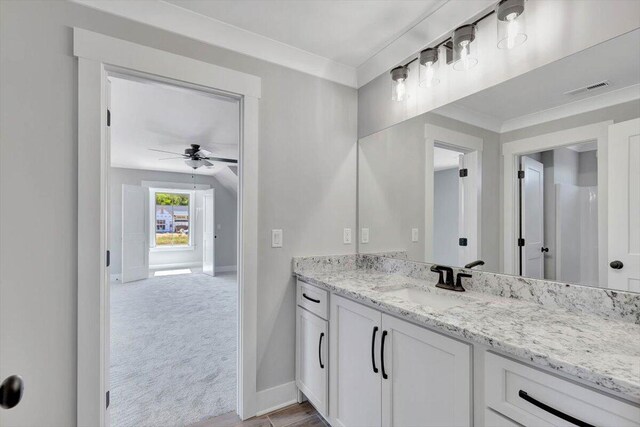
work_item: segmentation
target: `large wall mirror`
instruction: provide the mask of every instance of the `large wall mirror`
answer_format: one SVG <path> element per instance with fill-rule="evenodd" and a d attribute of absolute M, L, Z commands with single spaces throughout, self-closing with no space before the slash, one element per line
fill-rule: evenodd
<path fill-rule="evenodd" d="M 636 54 L 640 41 L 640 29 L 626 34 L 361 139 L 359 143 L 358 194 L 359 222 L 358 251 L 419 261 L 543 279 L 640 292 L 640 57 Z"/>

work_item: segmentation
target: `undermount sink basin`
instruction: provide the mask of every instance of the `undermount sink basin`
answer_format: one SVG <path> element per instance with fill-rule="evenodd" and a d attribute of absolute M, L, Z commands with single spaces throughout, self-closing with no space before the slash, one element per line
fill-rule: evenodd
<path fill-rule="evenodd" d="M 410 302 L 431 307 L 438 309 L 446 309 L 464 304 L 464 300 L 458 297 L 451 296 L 451 297 L 442 295 L 438 293 L 434 293 L 411 287 L 405 287 L 386 290 L 379 290 L 387 295 L 392 295 L 406 300 Z"/>

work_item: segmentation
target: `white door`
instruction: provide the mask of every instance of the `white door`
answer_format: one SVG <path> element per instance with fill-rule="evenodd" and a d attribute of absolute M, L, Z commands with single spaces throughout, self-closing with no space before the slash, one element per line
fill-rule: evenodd
<path fill-rule="evenodd" d="M 149 192 L 148 188 L 138 186 L 122 184 L 122 283 L 149 278 L 149 249 L 148 244 L 149 240 L 148 213 L 148 196 Z"/>
<path fill-rule="evenodd" d="M 468 263 L 479 259 L 480 249 L 480 243 L 479 232 L 481 187 L 480 182 L 481 177 L 479 155 L 479 151 L 473 151 L 460 156 L 460 170 L 465 172 L 461 175 L 458 188 L 459 194 L 459 237 L 465 239 L 467 242 L 459 242 L 459 252 L 457 265 L 464 265 Z"/>
<path fill-rule="evenodd" d="M 327 416 L 328 400 L 328 333 L 327 321 L 298 306 L 296 312 L 296 385 L 323 416 Z"/>
<path fill-rule="evenodd" d="M 387 334 L 384 341 L 384 367 L 388 378 L 382 380 L 382 425 L 391 427 L 410 426 L 469 426 L 471 422 L 471 351 L 469 345 L 382 313 L 382 331 Z"/>
<path fill-rule="evenodd" d="M 640 292 L 640 118 L 609 126 L 608 153 L 609 162 L 608 197 L 609 204 L 608 209 L 608 248 L 609 262 L 608 287 L 636 292 Z"/>
<path fill-rule="evenodd" d="M 203 272 L 208 275 L 215 276 L 215 189 L 209 189 L 204 191 L 203 192 L 204 201 L 203 230 Z"/>
<path fill-rule="evenodd" d="M 524 172 L 524 178 L 520 179 L 520 220 L 521 236 L 524 240 L 524 246 L 520 246 L 521 254 L 521 276 L 544 279 L 544 259 L 542 250 L 544 245 L 543 199 L 544 195 L 543 164 L 529 157 L 523 156 L 521 160 L 521 166 L 520 170 Z"/>
<path fill-rule="evenodd" d="M 332 426 L 359 427 L 363 426 L 372 427 L 381 426 L 381 371 L 380 366 L 381 314 L 377 311 L 337 296 L 332 296 L 331 301 L 330 344 L 330 412 Z"/>

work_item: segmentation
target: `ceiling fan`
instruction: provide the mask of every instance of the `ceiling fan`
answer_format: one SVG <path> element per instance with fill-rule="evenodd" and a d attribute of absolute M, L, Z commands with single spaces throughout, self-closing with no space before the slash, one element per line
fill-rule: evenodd
<path fill-rule="evenodd" d="M 236 164 L 239 162 L 235 159 L 211 156 L 212 153 L 199 147 L 201 146 L 197 144 L 190 144 L 190 148 L 184 149 L 184 154 L 171 152 L 169 151 L 154 149 L 148 149 L 151 151 L 174 154 L 180 157 L 172 157 L 158 160 L 164 160 L 183 159 L 186 164 L 191 168 L 196 169 L 203 166 L 208 167 L 213 167 L 214 163 L 211 162 L 218 162 L 230 164 Z"/>

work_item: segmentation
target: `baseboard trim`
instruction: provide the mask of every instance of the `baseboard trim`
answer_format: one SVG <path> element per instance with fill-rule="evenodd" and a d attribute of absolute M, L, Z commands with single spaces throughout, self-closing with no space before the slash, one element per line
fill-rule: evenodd
<path fill-rule="evenodd" d="M 121 282 L 121 274 L 111 274 L 110 277 L 110 282 Z"/>
<path fill-rule="evenodd" d="M 223 266 L 215 267 L 215 272 L 233 272 L 237 271 L 237 266 L 235 265 L 231 265 L 227 266 Z"/>
<path fill-rule="evenodd" d="M 181 263 L 172 263 L 166 264 L 150 265 L 149 268 L 150 271 L 156 270 L 177 269 L 182 268 L 201 267 L 203 263 L 199 262 L 185 262 Z"/>
<path fill-rule="evenodd" d="M 293 404 L 297 403 L 297 389 L 295 381 L 283 384 L 264 390 L 257 392 L 257 411 L 256 416 L 260 416 L 266 414 Z"/>

